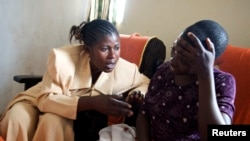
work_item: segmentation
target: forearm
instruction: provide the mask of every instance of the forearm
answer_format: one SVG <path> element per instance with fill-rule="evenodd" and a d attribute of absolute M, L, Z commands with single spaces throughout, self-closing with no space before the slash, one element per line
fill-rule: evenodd
<path fill-rule="evenodd" d="M 137 141 L 150 141 L 150 131 L 148 122 L 147 118 L 143 115 L 139 113 L 137 119 L 136 123 L 136 127 Z"/>
<path fill-rule="evenodd" d="M 72 97 L 61 94 L 47 93 L 49 94 L 45 94 L 39 95 L 39 97 L 37 99 L 37 105 L 40 111 L 43 112 L 47 112 L 56 114 L 66 118 L 73 119 L 77 118 L 76 117 L 77 105 L 78 97 L 76 96 L 72 96 Z"/>
<path fill-rule="evenodd" d="M 78 101 L 77 108 L 77 112 L 79 112 L 87 110 L 93 110 L 94 108 L 94 104 L 93 97 L 87 96 L 81 96 Z"/>
<path fill-rule="evenodd" d="M 225 124 L 225 120 L 224 120 L 222 115 L 219 109 L 216 97 L 215 85 L 213 71 L 209 71 L 209 72 L 203 74 L 202 76 L 198 76 L 199 84 L 199 107 L 198 114 L 199 130 L 202 136 L 203 140 L 206 140 L 207 136 L 207 126 L 210 124 Z"/>

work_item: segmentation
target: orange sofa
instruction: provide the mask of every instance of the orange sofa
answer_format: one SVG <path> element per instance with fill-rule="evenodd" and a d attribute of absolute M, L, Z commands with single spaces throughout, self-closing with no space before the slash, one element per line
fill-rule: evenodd
<path fill-rule="evenodd" d="M 226 49 L 224 53 L 218 58 L 216 65 L 218 65 L 221 70 L 231 73 L 235 78 L 236 80 L 236 96 L 235 103 L 236 109 L 233 121 L 233 124 L 250 124 L 250 48 L 241 47 L 230 45 L 226 48 Z"/>

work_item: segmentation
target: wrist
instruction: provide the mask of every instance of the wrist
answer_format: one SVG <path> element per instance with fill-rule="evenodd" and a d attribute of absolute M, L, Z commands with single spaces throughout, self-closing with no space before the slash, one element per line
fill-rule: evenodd
<path fill-rule="evenodd" d="M 197 76 L 199 80 L 204 80 L 212 78 L 210 77 L 213 76 L 213 68 L 207 68 L 209 69 L 205 69 L 203 70 L 198 72 L 197 75 Z"/>
<path fill-rule="evenodd" d="M 93 110 L 95 109 L 94 98 L 90 96 L 81 96 L 78 101 L 78 105 L 77 107 L 78 109 L 77 108 L 78 111 Z"/>

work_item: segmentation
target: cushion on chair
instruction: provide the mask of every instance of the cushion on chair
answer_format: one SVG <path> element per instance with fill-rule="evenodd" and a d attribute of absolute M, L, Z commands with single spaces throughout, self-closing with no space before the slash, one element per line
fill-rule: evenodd
<path fill-rule="evenodd" d="M 162 41 L 158 38 L 156 37 L 154 37 L 149 39 L 146 46 L 145 46 L 143 54 L 139 68 L 140 72 L 147 76 L 147 77 L 151 79 L 155 72 L 158 66 L 162 64 L 164 62 L 166 55 L 166 47 Z"/>
<path fill-rule="evenodd" d="M 138 33 L 135 33 L 131 35 L 120 34 L 121 52 L 121 57 L 129 61 L 134 63 L 139 67 L 139 71 L 144 74 L 148 77 L 151 78 L 154 73 L 156 69 L 160 64 L 164 62 L 166 55 L 166 47 L 162 41 L 156 37 L 144 36 L 139 35 Z"/>
<path fill-rule="evenodd" d="M 4 140 L 0 135 L 0 141 L 4 141 Z"/>
<path fill-rule="evenodd" d="M 135 33 L 131 35 L 120 34 L 121 52 L 121 57 L 134 63 L 139 67 L 141 62 L 142 54 L 146 45 L 147 41 L 152 37 L 144 36 L 140 36 L 139 34 Z"/>

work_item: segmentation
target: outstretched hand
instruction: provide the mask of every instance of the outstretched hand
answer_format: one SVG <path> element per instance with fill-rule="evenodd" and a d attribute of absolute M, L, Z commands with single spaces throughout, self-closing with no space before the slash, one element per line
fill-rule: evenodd
<path fill-rule="evenodd" d="M 95 110 L 105 114 L 107 115 L 114 116 L 131 116 L 133 115 L 133 111 L 131 109 L 132 106 L 128 103 L 124 101 L 122 96 L 114 95 L 99 95 L 94 97 L 93 104 L 95 106 L 93 106 Z"/>

